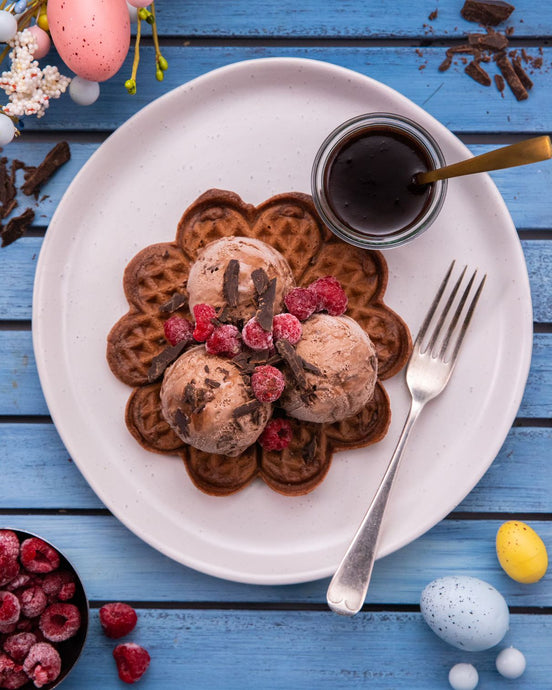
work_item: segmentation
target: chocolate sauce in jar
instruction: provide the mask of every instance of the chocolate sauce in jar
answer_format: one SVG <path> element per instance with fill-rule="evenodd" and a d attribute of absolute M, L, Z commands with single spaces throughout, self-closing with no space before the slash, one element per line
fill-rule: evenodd
<path fill-rule="evenodd" d="M 419 186 L 412 183 L 414 176 L 433 167 L 429 155 L 416 140 L 407 133 L 389 126 L 380 125 L 356 131 L 343 141 L 331 156 L 325 169 L 324 184 L 327 201 L 336 217 L 347 227 L 367 236 L 389 235 L 412 226 L 425 214 L 431 202 L 434 185 Z"/>

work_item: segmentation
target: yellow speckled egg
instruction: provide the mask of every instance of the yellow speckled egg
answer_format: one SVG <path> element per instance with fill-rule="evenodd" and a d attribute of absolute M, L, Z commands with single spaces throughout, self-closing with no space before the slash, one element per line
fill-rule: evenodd
<path fill-rule="evenodd" d="M 52 41 L 65 64 L 83 79 L 99 82 L 110 78 L 120 69 L 128 52 L 130 44 L 130 20 L 126 0 L 49 0 L 47 6 L 47 17 Z"/>
<path fill-rule="evenodd" d="M 496 535 L 496 550 L 498 559 L 505 572 L 514 580 L 521 583 L 535 583 L 543 577 L 548 567 L 548 557 L 546 548 L 540 536 L 528 525 L 520 521 L 509 521 L 502 524 Z"/>

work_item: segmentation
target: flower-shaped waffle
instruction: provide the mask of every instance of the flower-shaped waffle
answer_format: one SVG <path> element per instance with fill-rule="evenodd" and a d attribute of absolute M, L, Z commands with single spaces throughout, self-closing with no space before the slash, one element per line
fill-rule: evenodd
<path fill-rule="evenodd" d="M 257 207 L 245 203 L 235 193 L 213 189 L 200 196 L 182 215 L 174 242 L 150 245 L 137 254 L 126 267 L 123 283 L 130 310 L 115 324 L 108 337 L 107 360 L 115 376 L 134 388 L 126 407 L 126 423 L 130 432 L 143 447 L 154 452 L 181 456 L 193 483 L 206 493 L 222 496 L 237 492 L 258 476 L 274 490 L 286 495 L 302 495 L 314 489 L 325 477 L 335 451 L 366 446 L 381 440 L 386 434 L 390 420 L 389 399 L 381 381 L 395 375 L 405 364 L 411 351 L 411 340 L 407 325 L 383 302 L 388 276 L 387 264 L 381 253 L 358 249 L 334 237 L 320 222 L 310 196 L 298 193 L 276 195 Z M 189 271 L 199 250 L 211 242 L 229 236 L 256 238 L 272 246 L 288 260 L 298 286 L 306 286 L 319 277 L 332 275 L 340 282 L 348 296 L 347 315 L 356 320 L 369 335 L 376 349 L 378 360 L 378 379 L 372 400 L 357 415 L 332 424 L 318 424 L 292 419 L 293 439 L 283 451 L 266 451 L 257 442 L 236 458 L 202 452 L 184 443 L 166 422 L 161 412 L 159 379 L 152 382 L 151 364 L 166 356 L 171 362 L 177 355 L 164 338 L 164 322 L 173 314 L 189 317 L 186 287 Z"/>

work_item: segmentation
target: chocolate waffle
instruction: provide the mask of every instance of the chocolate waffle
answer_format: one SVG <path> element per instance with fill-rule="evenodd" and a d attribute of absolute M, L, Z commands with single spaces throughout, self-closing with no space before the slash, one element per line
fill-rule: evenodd
<path fill-rule="evenodd" d="M 115 376 L 133 388 L 126 409 L 126 423 L 130 432 L 143 447 L 153 452 L 181 456 L 194 485 L 208 494 L 222 496 L 237 492 L 257 477 L 283 495 L 302 495 L 314 489 L 325 477 L 335 451 L 363 447 L 377 442 L 385 436 L 390 422 L 390 403 L 382 381 L 394 375 L 405 365 L 411 350 L 410 332 L 402 319 L 383 302 L 388 278 L 387 264 L 381 252 L 361 250 L 337 239 L 322 225 L 310 197 L 299 192 L 276 195 L 257 207 L 245 203 L 233 192 L 213 189 L 200 196 L 184 213 L 179 223 L 175 241 L 150 245 L 137 254 L 124 271 L 123 285 L 130 309 L 113 327 L 108 337 L 107 360 Z M 373 398 L 357 415 L 333 424 L 316 424 L 292 420 L 293 440 L 284 451 L 264 451 L 259 444 L 254 444 L 237 458 L 205 453 L 182 442 L 162 416 L 159 395 L 161 383 L 152 381 L 152 371 L 163 357 L 171 361 L 178 356 L 178 348 L 168 348 L 162 325 L 173 313 L 189 318 L 186 285 L 189 271 L 199 250 L 211 242 L 229 236 L 251 237 L 266 242 L 282 253 L 291 267 L 297 286 L 306 285 L 320 277 L 332 274 L 340 281 L 349 298 L 347 314 L 360 323 L 374 343 L 378 358 L 378 380 Z"/>

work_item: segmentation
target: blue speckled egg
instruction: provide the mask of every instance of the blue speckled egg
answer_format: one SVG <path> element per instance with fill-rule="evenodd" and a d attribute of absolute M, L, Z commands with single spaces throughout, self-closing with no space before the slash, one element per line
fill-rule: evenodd
<path fill-rule="evenodd" d="M 468 651 L 480 651 L 493 647 L 501 641 L 509 628 L 509 610 L 504 598 L 493 586 L 477 578 L 466 576 L 446 576 L 430 582 L 424 589 L 421 596 L 420 605 L 423 618 L 432 630 L 442 639 L 453 646 Z"/>

